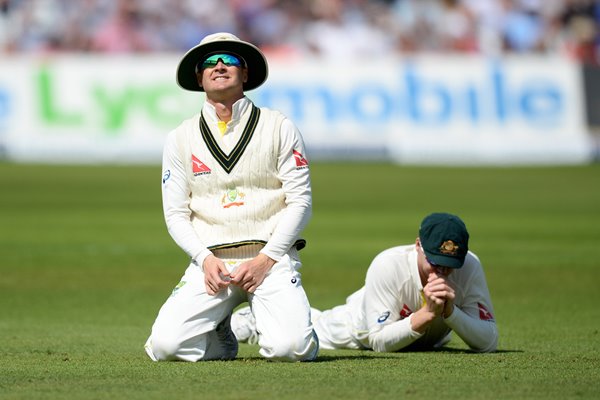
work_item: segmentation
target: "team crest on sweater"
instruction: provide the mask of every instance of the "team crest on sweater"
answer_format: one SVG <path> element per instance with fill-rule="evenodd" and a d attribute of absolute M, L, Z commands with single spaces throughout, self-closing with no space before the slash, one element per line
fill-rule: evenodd
<path fill-rule="evenodd" d="M 221 199 L 221 203 L 223 208 L 237 207 L 242 206 L 246 203 L 244 203 L 245 194 L 237 190 L 237 189 L 230 189 L 223 195 Z"/>

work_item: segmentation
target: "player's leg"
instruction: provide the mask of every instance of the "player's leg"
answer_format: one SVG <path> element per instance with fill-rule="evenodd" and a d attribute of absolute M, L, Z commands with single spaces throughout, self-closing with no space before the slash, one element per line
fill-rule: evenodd
<path fill-rule="evenodd" d="M 323 311 L 318 318 L 314 318 L 314 328 L 319 338 L 321 349 L 366 349 L 368 341 L 368 331 L 356 326 L 357 315 L 362 314 L 362 307 L 364 296 L 364 287 L 348 296 L 345 303 L 328 310 Z"/>
<path fill-rule="evenodd" d="M 273 267 L 261 285 L 249 299 L 256 322 L 256 329 L 259 334 L 258 344 L 261 348 L 259 352 L 263 356 L 269 359 L 285 361 L 310 361 L 316 358 L 318 351 L 318 341 L 310 319 L 310 306 L 305 292 L 302 286 L 299 270 L 301 262 L 286 255 L 277 263 Z"/>
<path fill-rule="evenodd" d="M 352 335 L 352 333 L 348 327 L 352 326 L 351 318 L 346 305 L 342 305 L 330 310 L 321 311 L 311 307 L 311 320 L 319 340 L 319 345 L 320 349 L 330 350 L 335 349 L 358 349 L 363 348 Z M 258 341 L 258 333 L 254 316 L 249 305 L 236 310 L 232 315 L 231 320 L 231 327 L 238 341 L 242 343 L 256 344 Z"/>
<path fill-rule="evenodd" d="M 355 336 L 358 332 L 353 332 L 352 326 L 353 326 L 352 316 L 348 304 L 344 304 L 322 312 L 319 317 L 314 319 L 314 328 L 319 338 L 320 348 L 325 350 L 340 349 L 360 349 L 365 348 L 360 343 Z"/>
<path fill-rule="evenodd" d="M 231 317 L 231 328 L 239 343 L 243 343 L 254 344 L 258 344 L 258 334 L 256 326 L 256 321 L 251 309 L 248 305 L 235 310 Z M 311 307 L 311 321 L 314 323 L 322 313 L 321 311 L 315 308 Z"/>
<path fill-rule="evenodd" d="M 244 306 L 233 312 L 231 319 L 231 328 L 238 342 L 244 343 L 255 344 L 258 342 L 258 333 L 256 329 L 256 322 L 253 314 L 249 306 Z"/>
<path fill-rule="evenodd" d="M 204 275 L 200 267 L 194 264 L 190 264 L 180 283 L 176 286 L 171 295 L 161 308 L 153 325 L 151 334 L 144 348 L 153 361 L 172 360 L 195 361 L 217 359 L 233 359 L 237 354 L 237 343 L 229 325 L 229 318 L 232 310 L 246 298 L 239 288 L 233 287 L 214 296 L 207 295 L 204 280 Z"/>

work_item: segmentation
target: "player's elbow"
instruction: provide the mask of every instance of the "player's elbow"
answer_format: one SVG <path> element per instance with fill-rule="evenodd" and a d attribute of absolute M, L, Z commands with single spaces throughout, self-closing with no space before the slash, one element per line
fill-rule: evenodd
<path fill-rule="evenodd" d="M 473 351 L 480 353 L 489 353 L 497 351 L 498 341 L 498 332 L 495 324 L 494 324 L 489 335 L 486 336 L 486 340 L 476 346 L 472 345 L 470 346 Z"/>
<path fill-rule="evenodd" d="M 485 353 L 489 353 L 494 352 L 497 350 L 498 342 L 498 338 L 497 333 L 490 342 L 487 347 L 483 348 L 480 352 Z"/>
<path fill-rule="evenodd" d="M 376 334 L 370 334 L 369 337 L 369 346 L 373 351 L 381 353 L 390 352 L 395 352 L 407 346 L 410 343 L 405 343 L 402 341 L 392 341 L 386 340 L 382 335 Z"/>
<path fill-rule="evenodd" d="M 496 351 L 497 349 L 497 342 L 493 343 L 492 343 L 485 347 L 471 347 L 471 350 L 478 353 L 491 353 Z"/>

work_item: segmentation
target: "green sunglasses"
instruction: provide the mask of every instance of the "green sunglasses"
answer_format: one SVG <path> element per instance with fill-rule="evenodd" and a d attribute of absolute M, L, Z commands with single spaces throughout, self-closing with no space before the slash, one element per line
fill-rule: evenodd
<path fill-rule="evenodd" d="M 214 68 L 218 63 L 220 61 L 226 66 L 230 67 L 231 66 L 241 67 L 244 64 L 241 57 L 232 54 L 222 53 L 214 54 L 205 59 L 201 64 L 199 70 L 207 68 Z"/>

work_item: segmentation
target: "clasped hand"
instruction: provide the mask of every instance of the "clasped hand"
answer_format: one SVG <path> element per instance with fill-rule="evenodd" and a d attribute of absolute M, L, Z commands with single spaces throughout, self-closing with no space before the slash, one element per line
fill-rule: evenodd
<path fill-rule="evenodd" d="M 452 313 L 454 307 L 455 291 L 448 283 L 445 277 L 433 273 L 429 273 L 428 281 L 423 290 L 424 295 L 426 299 L 427 307 L 429 311 L 437 316 L 442 316 L 445 318 L 449 317 Z"/>
<path fill-rule="evenodd" d="M 204 261 L 203 266 L 205 277 L 205 286 L 209 295 L 214 295 L 233 284 L 252 294 L 263 282 L 268 272 L 275 263 L 273 259 L 261 253 L 252 259 L 242 263 L 231 274 L 222 260 L 210 254 Z"/>

